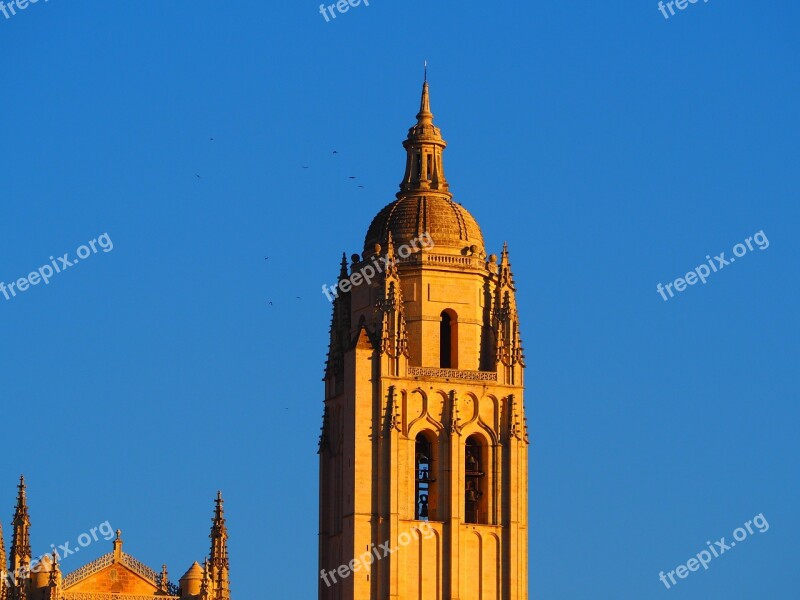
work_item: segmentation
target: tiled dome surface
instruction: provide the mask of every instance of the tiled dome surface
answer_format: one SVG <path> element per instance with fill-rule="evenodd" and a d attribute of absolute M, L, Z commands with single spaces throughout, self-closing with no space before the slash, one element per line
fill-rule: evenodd
<path fill-rule="evenodd" d="M 384 207 L 373 220 L 366 234 L 364 248 L 365 252 L 371 252 L 376 243 L 384 247 L 390 230 L 395 245 L 406 244 L 426 233 L 430 234 L 435 246 L 461 249 L 473 245 L 483 249 L 483 240 L 480 228 L 476 221 L 468 211 L 452 200 L 438 196 L 412 196 L 401 198 Z"/>

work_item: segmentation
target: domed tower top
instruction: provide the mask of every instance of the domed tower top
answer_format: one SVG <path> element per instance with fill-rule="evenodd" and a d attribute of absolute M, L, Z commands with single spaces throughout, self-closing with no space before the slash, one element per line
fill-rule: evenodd
<path fill-rule="evenodd" d="M 402 143 L 407 153 L 406 169 L 396 200 L 383 208 L 372 221 L 365 238 L 364 253 L 371 254 L 377 244 L 385 247 L 389 232 L 397 245 L 407 244 L 425 234 L 430 236 L 438 252 L 447 249 L 456 253 L 482 254 L 485 246 L 479 225 L 469 212 L 453 200 L 444 172 L 442 155 L 447 144 L 441 135 L 440 129 L 433 124 L 427 77 L 423 84 L 421 100 L 416 124 L 409 129 L 407 139 Z"/>

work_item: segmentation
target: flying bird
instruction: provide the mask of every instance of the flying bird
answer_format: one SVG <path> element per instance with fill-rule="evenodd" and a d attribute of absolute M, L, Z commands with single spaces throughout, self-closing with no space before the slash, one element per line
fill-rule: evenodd
<path fill-rule="evenodd" d="M 333 154 L 338 154 L 338 152 L 339 151 L 335 150 L 334 149 Z"/>
<path fill-rule="evenodd" d="M 359 185 L 356 187 L 360 188 L 364 188 L 364 187 L 363 185 Z"/>
<path fill-rule="evenodd" d="M 309 167 L 310 166 L 303 165 L 302 168 L 304 169 L 308 169 Z"/>
<path fill-rule="evenodd" d="M 200 178 L 202 177 L 198 174 L 196 174 L 197 179 L 198 178 Z"/>
<path fill-rule="evenodd" d="M 214 141 L 216 140 L 212 137 L 211 136 L 210 141 Z"/>
<path fill-rule="evenodd" d="M 356 177 L 354 176 L 349 176 L 349 179 L 356 179 Z"/>

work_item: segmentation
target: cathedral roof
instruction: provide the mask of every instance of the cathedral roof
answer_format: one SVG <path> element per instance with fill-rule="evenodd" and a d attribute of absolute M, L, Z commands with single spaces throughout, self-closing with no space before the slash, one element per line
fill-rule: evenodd
<path fill-rule="evenodd" d="M 390 231 L 394 242 L 398 246 L 419 238 L 425 233 L 429 234 L 435 246 L 462 249 L 475 245 L 482 250 L 484 246 L 483 237 L 477 221 L 464 207 L 449 198 L 437 196 L 411 196 L 401 197 L 383 208 L 372 221 L 365 238 L 365 251 L 368 252 L 377 244 L 385 245 Z"/>
<path fill-rule="evenodd" d="M 366 234 L 364 248 L 365 253 L 371 253 L 377 243 L 385 247 L 390 231 L 395 244 L 402 245 L 428 234 L 436 247 L 462 250 L 475 246 L 482 252 L 484 245 L 480 227 L 472 215 L 462 206 L 453 200 L 444 173 L 443 152 L 447 145 L 438 128 L 433 123 L 427 79 L 423 85 L 417 123 L 409 129 L 408 135 L 403 145 L 407 153 L 406 171 L 396 200 L 383 208 L 374 218 Z"/>
<path fill-rule="evenodd" d="M 192 565 L 187 571 L 180 579 L 181 582 L 192 580 L 202 580 L 204 575 L 204 570 L 196 560 Z"/>

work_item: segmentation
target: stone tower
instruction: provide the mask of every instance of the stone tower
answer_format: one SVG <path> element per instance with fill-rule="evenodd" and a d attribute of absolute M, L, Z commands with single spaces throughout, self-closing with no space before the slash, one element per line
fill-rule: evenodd
<path fill-rule="evenodd" d="M 515 286 L 505 244 L 499 256 L 487 253 L 480 228 L 474 218 L 452 198 L 444 172 L 443 155 L 446 144 L 433 120 L 426 80 L 416 122 L 403 145 L 408 157 L 397 199 L 378 212 L 366 234 L 363 253 L 341 263 L 338 285 L 331 288 L 333 303 L 320 448 L 319 599 L 324 600 L 528 600 L 528 440 L 523 401 L 524 358 L 520 339 Z"/>

